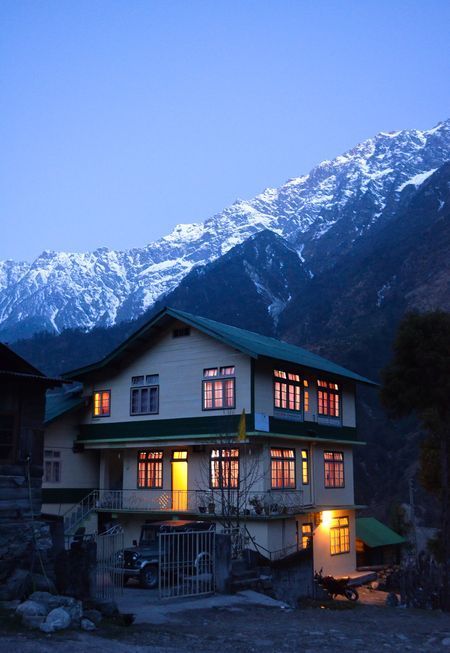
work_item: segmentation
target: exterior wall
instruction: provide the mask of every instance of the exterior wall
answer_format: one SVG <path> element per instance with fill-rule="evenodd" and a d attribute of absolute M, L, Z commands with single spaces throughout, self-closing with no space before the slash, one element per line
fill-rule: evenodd
<path fill-rule="evenodd" d="M 348 381 L 338 381 L 342 390 L 341 402 L 342 416 L 342 424 L 335 420 L 317 416 L 317 379 L 333 380 L 333 376 L 322 372 L 314 372 L 291 364 L 283 363 L 276 363 L 258 359 L 255 363 L 255 412 L 283 418 L 282 411 L 274 410 L 273 383 L 273 369 L 277 368 L 299 374 L 301 379 L 308 381 L 309 403 L 309 410 L 295 418 L 315 422 L 336 427 L 343 426 L 356 427 L 355 408 L 355 391 L 354 384 Z"/>
<path fill-rule="evenodd" d="M 337 510 L 332 512 L 332 517 L 338 517 L 349 516 L 350 542 L 350 552 L 336 555 L 331 555 L 330 550 L 330 530 L 328 526 L 321 524 L 314 528 L 313 543 L 313 547 L 314 567 L 317 571 L 323 568 L 324 575 L 328 574 L 336 577 L 345 576 L 354 572 L 356 568 L 355 525 L 355 514 L 354 510 Z"/>
<path fill-rule="evenodd" d="M 144 346 L 138 357 L 132 360 L 115 375 L 96 382 L 88 391 L 103 390 L 111 390 L 111 413 L 109 417 L 94 418 L 91 413 L 86 415 L 83 423 L 89 424 L 168 419 L 182 417 L 186 418 L 214 416 L 221 416 L 228 414 L 240 414 L 244 408 L 248 414 L 251 410 L 251 378 L 249 357 L 192 328 L 189 337 L 172 338 L 172 329 L 183 324 L 174 322 L 170 329 L 166 330 L 151 346 Z M 203 370 L 206 368 L 235 365 L 236 389 L 236 405 L 234 409 L 220 410 L 202 410 L 202 388 Z M 130 399 L 131 377 L 146 374 L 159 374 L 159 414 L 130 416 Z"/>
<path fill-rule="evenodd" d="M 354 505 L 353 461 L 353 452 L 351 447 L 347 445 L 329 443 L 325 444 L 317 443 L 313 446 L 312 467 L 313 467 L 314 491 L 313 501 L 316 506 L 327 506 Z M 344 488 L 326 488 L 325 483 L 324 460 L 324 451 L 339 451 L 344 453 Z"/>

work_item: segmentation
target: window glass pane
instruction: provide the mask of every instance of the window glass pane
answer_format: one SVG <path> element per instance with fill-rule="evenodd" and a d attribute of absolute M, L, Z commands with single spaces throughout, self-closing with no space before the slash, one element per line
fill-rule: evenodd
<path fill-rule="evenodd" d="M 222 382 L 216 382 L 212 385 L 214 386 L 213 391 L 214 389 L 214 407 L 217 408 L 222 408 L 223 406 L 223 387 Z"/>
<path fill-rule="evenodd" d="M 159 374 L 152 374 L 150 375 L 146 375 L 146 384 L 149 385 L 155 385 L 159 384 Z"/>
<path fill-rule="evenodd" d="M 235 373 L 235 367 L 233 366 L 229 366 L 227 367 L 221 367 L 220 370 L 220 375 L 225 376 L 233 376 Z"/>
<path fill-rule="evenodd" d="M 131 381 L 132 385 L 136 386 L 137 385 L 143 385 L 144 383 L 144 376 L 142 375 L 138 376 L 133 376 Z"/>
<path fill-rule="evenodd" d="M 225 388 L 225 406 L 228 407 L 233 407 L 234 405 L 234 379 L 229 379 L 231 380 L 227 380 L 224 382 Z"/>
<path fill-rule="evenodd" d="M 149 389 L 149 411 L 150 413 L 154 413 L 158 412 L 158 407 L 159 391 L 158 387 L 152 387 L 150 388 Z"/>
<path fill-rule="evenodd" d="M 204 374 L 203 372 L 204 377 L 214 377 L 218 375 L 218 368 L 207 368 L 209 369 L 204 369 Z"/>

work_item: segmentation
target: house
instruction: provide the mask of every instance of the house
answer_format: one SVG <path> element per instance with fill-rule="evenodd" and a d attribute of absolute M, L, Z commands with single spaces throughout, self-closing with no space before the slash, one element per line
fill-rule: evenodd
<path fill-rule="evenodd" d="M 218 527 L 239 529 L 250 546 L 273 560 L 303 548 L 313 552 L 315 568 L 341 576 L 356 569 L 353 449 L 358 445 L 355 412 L 355 389 L 357 384 L 374 385 L 370 380 L 301 348 L 265 336 L 167 307 L 103 360 L 65 375 L 79 385 L 50 397 L 46 421 L 44 495 L 46 512 L 64 515 L 68 530 L 82 523 L 93 530 L 118 521 L 123 525 L 128 546 L 138 536 L 142 522 L 176 517 L 214 520 Z"/>
<path fill-rule="evenodd" d="M 396 564 L 400 564 L 401 552 L 402 546 L 406 544 L 407 540 L 378 520 L 372 517 L 361 517 L 356 519 L 356 540 L 357 562 L 358 568 L 373 566 L 383 566 Z"/>
<path fill-rule="evenodd" d="M 51 547 L 48 527 L 40 521 L 41 507 L 41 487 L 43 455 L 45 397 L 47 389 L 63 385 L 61 380 L 48 377 L 35 368 L 5 345 L 0 343 L 0 484 L 1 488 L 0 503 L 0 581 L 1 585 L 0 598 L 15 598 L 14 587 L 19 591 L 17 568 L 30 569 L 36 556 L 36 549 L 43 551 Z M 9 583 L 8 579 L 13 576 L 15 580 Z M 27 574 L 21 574 L 24 580 Z M 34 571 L 41 571 L 40 566 Z"/>

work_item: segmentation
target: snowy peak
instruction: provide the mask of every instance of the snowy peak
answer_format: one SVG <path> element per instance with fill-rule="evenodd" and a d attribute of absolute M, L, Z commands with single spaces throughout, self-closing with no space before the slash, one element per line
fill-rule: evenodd
<path fill-rule="evenodd" d="M 201 223 L 179 224 L 166 236 L 144 247 L 125 251 L 117 251 L 101 248 L 89 253 L 72 253 L 45 251 L 32 263 L 0 261 L 0 331 L 4 337 L 13 338 L 44 329 L 55 331 L 77 327 L 89 330 L 97 325 L 111 325 L 123 320 L 137 317 L 180 283 L 192 270 L 224 256 L 230 249 L 262 231 L 269 230 L 287 240 L 295 251 L 300 253 L 310 276 L 334 265 L 341 255 L 350 250 L 356 239 L 368 234 L 393 216 L 406 188 L 413 191 L 450 157 L 450 119 L 427 131 L 409 130 L 380 133 L 332 160 L 320 163 L 307 174 L 290 179 L 278 189 L 268 188 L 251 200 L 240 199 L 224 210 Z"/>

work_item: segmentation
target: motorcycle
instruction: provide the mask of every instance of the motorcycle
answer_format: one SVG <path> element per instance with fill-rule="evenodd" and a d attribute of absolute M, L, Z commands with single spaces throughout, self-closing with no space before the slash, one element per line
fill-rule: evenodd
<path fill-rule="evenodd" d="M 323 576 L 321 568 L 319 572 L 315 572 L 314 579 L 329 595 L 332 600 L 338 595 L 345 596 L 350 601 L 356 601 L 360 598 L 357 590 L 349 586 L 349 579 L 345 578 L 337 579 L 332 576 Z"/>

